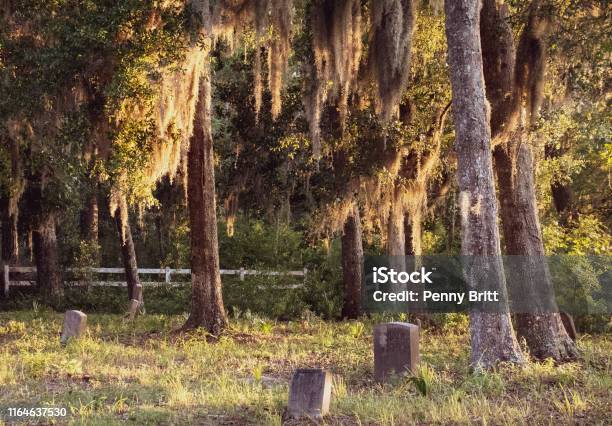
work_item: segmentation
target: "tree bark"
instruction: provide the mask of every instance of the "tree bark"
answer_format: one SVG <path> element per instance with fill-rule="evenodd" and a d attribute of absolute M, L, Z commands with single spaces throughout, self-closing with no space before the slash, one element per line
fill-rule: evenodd
<path fill-rule="evenodd" d="M 0 197 L 0 203 L 2 227 L 1 256 L 0 269 L 4 270 L 4 265 L 12 265 L 17 261 L 19 253 L 18 250 L 18 217 L 16 211 L 11 211 L 11 201 L 9 197 Z M 7 288 L 4 279 L 5 277 L 3 272 L 0 277 L 0 289 L 4 289 Z M 5 294 L 6 298 L 9 294 Z"/>
<path fill-rule="evenodd" d="M 523 87 L 519 82 L 543 77 L 542 67 L 544 51 L 541 40 L 546 23 L 540 21 L 547 18 L 533 16 L 538 13 L 539 1 L 533 1 L 530 19 L 522 33 L 518 50 L 515 54 L 512 30 L 506 21 L 505 10 L 499 8 L 494 0 L 486 0 L 482 12 L 481 31 L 483 35 L 484 74 L 487 86 L 487 95 L 492 106 L 491 129 L 493 137 L 503 141 L 494 148 L 495 167 L 498 183 L 502 224 L 506 254 L 518 257 L 507 261 L 514 265 L 511 279 L 518 284 L 511 286 L 521 293 L 518 297 L 525 301 L 541 301 L 544 305 L 554 301 L 554 292 L 545 256 L 541 231 L 537 211 L 533 158 L 530 146 L 523 142 L 518 117 L 526 114 L 530 123 L 534 122 L 539 106 L 534 92 L 540 83 L 534 80 L 529 87 Z M 565 331 L 559 314 L 545 310 L 539 313 L 523 312 L 516 314 L 517 334 L 525 339 L 532 356 L 538 359 L 552 358 L 558 361 L 575 359 L 577 355 L 576 347 Z M 531 109 L 521 114 L 522 105 L 528 105 Z M 527 96 L 530 101 L 522 101 Z"/>
<path fill-rule="evenodd" d="M 405 256 L 405 244 L 406 238 L 404 225 L 405 209 L 401 197 L 404 190 L 400 183 L 395 183 L 393 198 L 389 211 L 389 215 L 387 227 L 387 255 L 395 257 L 401 256 Z"/>
<path fill-rule="evenodd" d="M 19 253 L 18 222 L 18 202 L 21 195 L 22 185 L 22 179 L 18 145 L 13 141 L 3 139 L 2 143 L 10 143 L 11 169 L 11 173 L 10 186 L 6 194 L 0 197 L 0 220 L 2 223 L 2 238 L 0 247 L 1 255 L 0 269 L 4 270 L 4 265 L 12 265 L 18 261 Z M 0 288 L 4 289 L 7 288 L 4 274 L 1 274 L 0 281 Z"/>
<path fill-rule="evenodd" d="M 342 262 L 344 293 L 344 302 L 342 310 L 342 318 L 357 319 L 361 314 L 361 291 L 363 268 L 363 252 L 361 224 L 358 206 L 354 206 L 352 214 L 347 219 L 344 225 L 344 231 L 341 239 L 342 245 Z"/>
<path fill-rule="evenodd" d="M 98 200 L 97 185 L 94 185 L 86 200 L 84 209 L 81 212 L 81 233 L 82 239 L 91 243 L 98 244 L 98 235 L 99 211 Z"/>
<path fill-rule="evenodd" d="M 57 307 L 63 296 L 63 286 L 59 264 L 58 249 L 56 233 L 56 219 L 54 213 L 46 212 L 41 212 L 37 216 L 33 237 L 34 254 L 37 271 L 37 283 L 43 297 L 54 307 Z"/>
<path fill-rule="evenodd" d="M 399 271 L 407 271 L 407 259 L 405 253 L 405 241 L 404 214 L 405 210 L 402 198 L 402 194 L 404 189 L 400 182 L 396 182 L 394 186 L 387 224 L 387 254 L 389 262 L 389 268 Z M 397 282 L 391 283 L 391 291 L 396 292 L 407 290 L 407 285 Z"/>
<path fill-rule="evenodd" d="M 514 264 L 512 280 L 520 284 L 514 287 L 521 290 L 518 296 L 523 300 L 541 300 L 545 304 L 554 301 L 554 292 L 544 251 L 537 211 L 533 173 L 531 148 L 521 143 L 513 160 L 503 149 L 495 149 L 495 159 L 500 196 L 501 214 L 505 246 L 507 255 L 521 257 Z M 516 314 L 517 335 L 524 338 L 530 350 L 531 355 L 537 359 L 553 358 L 559 362 L 577 358 L 577 351 L 574 343 L 567 334 L 558 313 L 550 312 L 534 313 L 522 312 Z M 513 165 L 516 169 L 513 177 Z"/>
<path fill-rule="evenodd" d="M 205 69 L 200 79 L 200 86 L 194 121 L 194 129 L 188 154 L 188 201 L 191 237 L 192 302 L 190 315 L 183 329 L 203 327 L 214 335 L 220 334 L 227 324 L 227 320 L 222 299 L 222 289 L 220 276 L 217 229 L 215 185 L 213 142 L 211 124 L 211 77 L 209 64 L 205 64 Z"/>
<path fill-rule="evenodd" d="M 405 252 L 406 256 L 415 256 L 415 249 L 413 245 L 413 238 L 412 221 L 410 216 L 407 212 L 404 216 L 404 225 L 405 243 L 404 248 L 405 246 Z"/>
<path fill-rule="evenodd" d="M 129 221 L 129 212 L 126 200 L 122 197 L 114 214 L 116 225 L 118 232 L 127 285 L 128 301 L 134 299 L 138 300 L 142 304 L 143 301 L 142 286 L 139 279 L 136 254 L 132 236 L 131 227 Z"/>
<path fill-rule="evenodd" d="M 485 288 L 499 292 L 501 300 L 506 300 L 506 288 L 501 255 L 499 232 L 497 226 L 497 208 L 493 178 L 488 109 L 485 93 L 479 28 L 480 0 L 445 0 L 447 42 L 452 88 L 452 103 L 456 134 L 457 168 L 462 228 L 462 255 L 466 256 L 465 265 L 465 275 L 469 286 L 476 289 Z M 524 359 L 514 335 L 509 313 L 505 312 L 470 312 L 471 362 L 475 368 L 490 368 L 502 361 L 521 363 Z"/>

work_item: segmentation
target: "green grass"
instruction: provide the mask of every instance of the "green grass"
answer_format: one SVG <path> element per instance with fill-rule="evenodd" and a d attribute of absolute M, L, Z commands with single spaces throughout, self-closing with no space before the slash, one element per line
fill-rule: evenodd
<path fill-rule="evenodd" d="M 373 381 L 372 328 L 375 321 L 332 323 L 313 317 L 293 322 L 275 322 L 251 316 L 232 321 L 230 331 L 216 342 L 209 339 L 202 333 L 178 334 L 173 331 L 184 322 L 184 316 L 145 315 L 128 324 L 116 315 L 90 315 L 87 335 L 61 348 L 58 336 L 62 319 L 60 314 L 38 308 L 38 312 L 22 311 L 0 313 L 0 414 L 7 414 L 7 407 L 34 406 L 68 407 L 69 417 L 57 423 L 105 425 L 129 423 L 140 424 L 280 424 L 287 401 L 289 381 L 293 371 L 300 367 L 323 367 L 335 374 L 331 413 L 324 421 L 328 424 L 509 424 L 609 424 L 612 409 L 611 342 L 609 336 L 580 337 L 579 345 L 583 356 L 581 362 L 556 366 L 551 363 L 529 364 L 523 367 L 506 366 L 489 373 L 473 374 L 468 371 L 469 350 L 468 337 L 461 327 L 436 333 L 425 331 L 421 339 L 422 364 L 414 377 L 399 377 L 392 383 L 380 385 Z"/>

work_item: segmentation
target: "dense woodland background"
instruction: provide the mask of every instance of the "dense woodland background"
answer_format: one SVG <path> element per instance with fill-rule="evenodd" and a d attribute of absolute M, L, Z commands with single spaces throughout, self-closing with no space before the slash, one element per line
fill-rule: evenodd
<path fill-rule="evenodd" d="M 458 141 L 457 116 L 473 107 L 482 112 L 486 146 L 491 136 L 497 200 L 491 197 L 492 219 L 503 253 L 532 256 L 610 254 L 612 144 L 610 122 L 610 4 L 596 0 L 483 1 L 479 27 L 471 26 L 482 39 L 483 74 L 473 71 L 475 85 L 484 78 L 490 122 L 477 92 L 460 92 L 459 57 L 447 57 L 447 40 L 453 40 L 455 49 L 470 49 L 470 39 L 452 38 L 452 13 L 473 13 L 479 2 L 464 2 L 456 9 L 439 1 L 384 0 L 379 2 L 342 0 L 196 1 L 37 1 L 5 0 L 0 3 L 0 201 L 2 212 L 2 261 L 14 265 L 37 265 L 37 289 L 15 290 L 1 303 L 5 309 L 30 307 L 33 299 L 60 308 L 77 305 L 91 311 L 116 312 L 123 310 L 139 280 L 134 267 L 199 267 L 192 288 L 146 289 L 144 296 L 148 312 L 192 312 L 188 325 L 204 325 L 214 333 L 222 328 L 225 315 L 249 310 L 288 320 L 311 310 L 328 319 L 359 315 L 353 283 L 360 282 L 359 260 L 364 254 L 477 254 L 462 251 L 462 191 L 456 177 L 461 164 L 478 166 L 464 155 L 478 155 L 465 138 Z M 61 278 L 67 267 L 125 266 L 130 290 L 62 289 Z M 219 267 L 309 271 L 304 289 L 259 291 L 258 286 L 284 286 L 296 279 L 251 277 L 244 282 L 223 277 L 222 288 L 214 266 L 218 240 Z M 586 270 L 575 286 L 597 285 L 601 272 L 584 260 Z M 583 318 L 581 324 L 590 330 L 605 330 L 607 318 Z M 541 357 L 572 358 L 574 351 L 547 348 Z M 548 320 L 528 318 L 524 328 Z M 213 299 L 222 314 L 211 314 Z M 463 95 L 451 102 L 451 89 Z M 82 279 L 95 279 L 84 269 Z"/>

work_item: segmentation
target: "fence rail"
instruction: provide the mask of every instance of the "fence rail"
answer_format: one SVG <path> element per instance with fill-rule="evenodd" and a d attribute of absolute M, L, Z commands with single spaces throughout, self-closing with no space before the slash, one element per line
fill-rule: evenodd
<path fill-rule="evenodd" d="M 169 285 L 174 286 L 182 284 L 171 281 L 172 275 L 191 275 L 191 269 L 153 268 L 138 268 L 138 274 L 149 275 L 164 275 L 164 281 L 143 281 L 142 284 L 149 286 Z M 262 271 L 241 268 L 239 269 L 220 269 L 221 275 L 238 275 L 240 280 L 244 281 L 246 275 L 287 276 L 306 277 L 307 273 L 307 267 L 299 271 L 288 271 L 284 272 L 276 271 Z M 36 267 L 14 266 L 9 266 L 5 264 L 3 267 L 4 294 L 8 294 L 10 286 L 31 286 L 33 281 L 25 280 L 10 280 L 10 273 L 36 273 Z M 101 267 L 99 268 L 67 268 L 66 272 L 79 273 L 112 274 L 125 274 L 125 268 L 113 268 Z M 89 282 L 81 280 L 70 280 L 64 282 L 73 283 L 80 285 L 107 286 L 116 287 L 127 286 L 126 281 L 93 281 Z M 292 285 L 288 288 L 293 288 L 300 287 L 300 285 Z"/>

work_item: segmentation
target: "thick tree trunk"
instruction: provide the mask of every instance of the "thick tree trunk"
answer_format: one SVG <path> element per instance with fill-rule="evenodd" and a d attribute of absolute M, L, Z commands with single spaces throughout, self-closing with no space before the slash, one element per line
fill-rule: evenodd
<path fill-rule="evenodd" d="M 389 267 L 398 271 L 406 271 L 405 242 L 404 215 L 405 209 L 402 200 L 403 187 L 397 182 L 394 190 L 393 197 L 389 211 L 387 226 L 387 255 L 389 258 Z M 395 292 L 405 290 L 405 284 L 395 283 L 392 285 Z"/>
<path fill-rule="evenodd" d="M 394 198 L 390 207 L 387 228 L 387 256 L 405 256 L 405 240 L 406 238 L 404 226 L 404 207 L 401 201 L 401 193 L 402 189 L 398 187 L 394 191 Z"/>
<path fill-rule="evenodd" d="M 404 223 L 405 237 L 405 254 L 411 256 L 419 256 L 423 255 L 422 240 L 422 212 L 420 209 L 416 209 L 405 215 Z"/>
<path fill-rule="evenodd" d="M 2 210 L 2 259 L 8 263 L 9 263 L 17 259 L 19 255 L 18 234 L 18 217 L 16 212 L 12 212 L 9 206 L 12 201 L 7 198 L 2 198 L 0 201 L 0 207 Z"/>
<path fill-rule="evenodd" d="M 344 230 L 341 241 L 342 243 L 342 263 L 344 294 L 344 302 L 342 310 L 342 317 L 352 319 L 358 318 L 361 314 L 361 292 L 363 268 L 363 251 L 361 225 L 360 217 L 358 207 L 354 206 L 352 214 L 347 219 L 344 225 Z"/>
<path fill-rule="evenodd" d="M 126 200 L 122 199 L 117 207 L 114 216 L 120 242 L 128 293 L 128 301 L 135 299 L 142 303 L 143 301 L 142 287 L 139 278 L 136 254 L 132 236 L 131 227 L 129 221 L 129 213 Z"/>
<path fill-rule="evenodd" d="M 21 195 L 23 178 L 21 174 L 20 155 L 18 144 L 11 140 L 3 139 L 0 142 L 10 144 L 11 172 L 10 186 L 6 194 L 0 197 L 0 220 L 2 223 L 2 238 L 0 246 L 1 256 L 0 269 L 4 270 L 4 266 L 14 264 L 18 261 L 19 253 L 18 220 L 18 202 Z M 0 289 L 6 289 L 10 287 L 6 284 L 4 273 L 2 273 L 0 279 Z"/>
<path fill-rule="evenodd" d="M 37 215 L 33 238 L 34 254 L 37 271 L 37 283 L 43 297 L 54 307 L 58 305 L 63 295 L 63 285 L 59 266 L 58 249 L 56 233 L 56 223 L 55 214 L 45 212 Z"/>
<path fill-rule="evenodd" d="M 99 218 L 98 220 L 99 213 L 97 185 L 92 188 L 92 193 L 87 197 L 84 208 L 81 212 L 81 233 L 82 239 L 91 243 L 98 244 L 98 226 Z"/>
<path fill-rule="evenodd" d="M 462 228 L 462 255 L 468 257 L 465 263 L 465 274 L 469 287 L 478 289 L 485 288 L 499 292 L 501 300 L 506 299 L 506 289 L 501 254 L 499 234 L 497 226 L 497 208 L 493 178 L 489 120 L 485 94 L 479 24 L 480 0 L 446 0 L 445 4 L 448 51 L 452 89 L 452 103 L 456 133 L 457 168 Z M 500 361 L 523 362 L 524 358 L 514 335 L 509 312 L 478 312 L 470 311 L 471 363 L 475 368 L 491 368 Z"/>
<path fill-rule="evenodd" d="M 219 262 L 217 226 L 213 144 L 211 124 L 211 81 L 210 68 L 207 63 L 200 79 L 200 91 L 195 114 L 193 135 L 190 140 L 190 147 L 188 155 L 188 197 L 191 238 L 192 300 L 191 313 L 183 328 L 203 327 L 216 336 L 225 328 L 227 321 L 223 304 Z"/>
<path fill-rule="evenodd" d="M 487 95 L 492 106 L 491 128 L 493 137 L 501 139 L 503 143 L 495 148 L 494 153 L 506 254 L 520 257 L 507 260 L 513 265 L 512 279 L 522 301 L 541 301 L 545 306 L 540 314 L 523 312 L 516 315 L 517 334 L 525 339 L 532 355 L 538 359 L 552 358 L 558 361 L 573 359 L 577 356 L 576 347 L 565 331 L 558 313 L 548 311 L 554 302 L 554 293 L 544 253 L 543 241 L 537 213 L 533 159 L 530 147 L 521 141 L 518 119 L 523 103 L 532 106 L 526 113 L 530 122 L 534 122 L 538 107 L 534 90 L 538 85 L 537 81 L 525 94 L 517 82 L 526 80 L 525 73 L 532 74 L 534 78 L 542 78 L 543 73 L 541 69 L 544 52 L 541 40 L 543 33 L 540 29 L 546 26 L 540 22 L 545 18 L 531 16 L 522 34 L 519 49 L 515 54 L 512 32 L 506 20 L 505 11 L 498 8 L 495 0 L 485 0 L 482 16 L 481 30 L 483 37 L 484 74 L 487 85 Z M 537 14 L 538 0 L 532 3 L 532 15 Z M 530 98 L 527 102 L 520 101 L 524 97 Z"/>
<path fill-rule="evenodd" d="M 516 154 L 511 156 L 499 146 L 494 152 L 499 188 L 502 221 L 506 254 L 513 256 L 520 256 L 514 264 L 512 281 L 517 283 L 516 288 L 521 290 L 518 296 L 523 300 L 541 301 L 545 305 L 554 304 L 554 292 L 548 267 L 546 262 L 537 211 L 533 173 L 533 162 L 530 147 L 521 143 L 517 148 Z M 517 335 L 524 338 L 530 350 L 531 355 L 538 359 L 552 358 L 558 361 L 572 360 L 578 356 L 575 345 L 566 332 L 558 313 L 549 312 L 535 313 L 516 313 Z"/>
<path fill-rule="evenodd" d="M 406 256 L 415 256 L 415 251 L 413 246 L 412 225 L 410 216 L 407 212 L 404 216 L 404 223 L 405 245 L 405 252 Z"/>
<path fill-rule="evenodd" d="M 18 217 L 16 211 L 11 211 L 11 201 L 9 197 L 0 197 L 0 204 L 2 227 L 1 254 L 0 270 L 3 271 L 5 265 L 12 265 L 17 261 L 19 253 L 18 248 Z M 6 289 L 5 277 L 4 273 L 0 273 L 0 289 Z M 8 298 L 8 293 L 3 295 Z"/>

